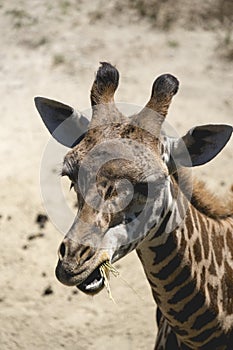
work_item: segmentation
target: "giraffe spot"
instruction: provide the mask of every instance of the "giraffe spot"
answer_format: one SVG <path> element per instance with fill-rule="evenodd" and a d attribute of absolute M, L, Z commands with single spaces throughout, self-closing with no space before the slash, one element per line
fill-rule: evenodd
<path fill-rule="evenodd" d="M 195 260 L 198 264 L 199 263 L 202 261 L 202 255 L 201 246 L 199 238 L 197 238 L 193 246 L 193 249 Z"/>
<path fill-rule="evenodd" d="M 222 281 L 223 299 L 223 309 L 225 310 L 227 314 L 232 314 L 233 312 L 233 271 L 232 269 L 229 265 L 227 261 L 225 261 L 225 274 L 223 278 L 222 277 Z"/>
<path fill-rule="evenodd" d="M 204 327 L 206 326 L 214 320 L 216 316 L 212 311 L 208 310 L 205 311 L 205 312 L 197 317 L 192 327 L 192 329 L 199 330 Z"/>
<path fill-rule="evenodd" d="M 179 252 L 180 255 L 184 255 L 187 244 L 186 237 L 185 239 L 184 233 L 184 229 L 181 229 L 181 234 L 182 234 L 180 243 Z"/>
<path fill-rule="evenodd" d="M 194 292 L 195 288 L 195 283 L 192 281 L 190 282 L 178 290 L 173 297 L 169 300 L 168 299 L 168 303 L 173 304 L 175 304 L 191 295 Z"/>
<path fill-rule="evenodd" d="M 181 261 L 179 256 L 175 256 L 171 261 L 158 272 L 156 273 L 151 273 L 151 275 L 161 280 L 165 280 L 174 273 L 174 272 L 180 265 Z"/>
<path fill-rule="evenodd" d="M 215 235 L 214 237 L 214 231 L 213 234 L 214 239 L 212 240 L 213 248 L 213 249 L 215 253 L 216 260 L 218 265 L 221 266 L 223 258 L 223 252 L 222 250 L 224 246 L 224 241 L 223 236 L 218 235 L 220 236 Z"/>
<path fill-rule="evenodd" d="M 230 347 L 226 347 L 226 335 L 221 334 L 218 336 L 213 337 L 209 342 L 207 342 L 203 347 L 201 343 L 201 349 L 204 350 L 231 350 L 232 348 L 232 342 Z M 214 332 L 217 332 L 218 330 L 216 326 L 214 329 L 213 327 Z M 212 331 L 212 328 L 211 329 Z"/>
<path fill-rule="evenodd" d="M 166 244 L 159 245 L 155 247 L 150 247 L 150 249 L 154 254 L 155 252 L 155 257 L 153 263 L 153 265 L 159 264 L 160 263 L 169 256 L 170 256 L 175 249 L 177 245 L 175 241 L 175 239 L 172 234 L 171 234 L 165 243 Z"/>
<path fill-rule="evenodd" d="M 217 273 L 215 263 L 213 257 L 213 253 L 211 257 L 211 261 L 208 271 L 209 269 L 209 273 L 214 276 L 217 276 Z"/>
<path fill-rule="evenodd" d="M 193 232 L 193 224 L 191 219 L 192 215 L 193 214 L 189 211 L 188 210 L 186 217 L 185 224 L 187 228 L 188 238 L 191 239 Z"/>
<path fill-rule="evenodd" d="M 202 268 L 202 270 L 200 278 L 201 282 L 200 289 L 203 290 L 204 290 L 205 280 L 206 282 L 206 269 L 204 265 Z"/>
<path fill-rule="evenodd" d="M 162 233 L 163 235 L 165 231 L 168 223 L 171 216 L 172 212 L 170 209 L 167 214 L 164 218 L 159 228 L 156 232 L 156 237 L 158 237 L 162 235 Z"/>
<path fill-rule="evenodd" d="M 173 281 L 165 285 L 165 290 L 168 292 L 174 289 L 174 288 L 179 286 L 185 282 L 190 276 L 190 270 L 189 268 L 185 266 L 178 275 L 177 275 Z"/>
<path fill-rule="evenodd" d="M 185 304 L 182 310 L 178 312 L 174 310 L 170 310 L 169 314 L 174 317 L 177 321 L 183 323 L 188 320 L 188 318 L 199 310 L 204 305 L 205 299 L 203 294 L 199 292 L 190 300 L 190 301 Z"/>
<path fill-rule="evenodd" d="M 217 327 L 212 327 L 210 328 L 205 330 L 196 336 L 192 338 L 191 337 L 191 341 L 201 343 L 200 345 L 213 335 L 218 329 Z"/>
<path fill-rule="evenodd" d="M 229 229 L 228 229 L 226 233 L 226 240 L 228 248 L 231 253 L 231 259 L 233 259 L 233 243 L 232 234 Z"/>

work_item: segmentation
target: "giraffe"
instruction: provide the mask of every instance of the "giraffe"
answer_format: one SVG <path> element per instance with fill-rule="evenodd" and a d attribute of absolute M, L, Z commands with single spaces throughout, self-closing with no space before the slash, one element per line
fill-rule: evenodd
<path fill-rule="evenodd" d="M 172 98 L 177 93 L 179 86 L 178 80 L 170 74 L 163 74 L 154 81 L 150 100 L 141 111 L 129 117 L 124 116 L 117 107 L 114 101 L 114 96 L 119 80 L 118 70 L 109 63 L 103 62 L 97 72 L 91 91 L 92 118 L 90 122 L 82 115 L 69 106 L 56 101 L 40 97 L 35 97 L 35 104 L 47 128 L 59 142 L 72 148 L 65 156 L 61 176 L 68 176 L 77 195 L 78 209 L 74 222 L 59 247 L 56 275 L 59 281 L 68 286 L 75 286 L 84 293 L 94 295 L 104 288 L 105 277 L 100 273 L 100 267 L 107 261 L 113 264 L 135 249 L 143 267 L 157 306 L 157 318 L 158 332 L 155 346 L 155 350 L 232 349 L 233 328 L 233 205 L 230 200 L 226 206 L 208 191 L 202 182 L 190 178 L 189 168 L 207 163 L 217 155 L 227 143 L 231 136 L 233 128 L 229 125 L 207 125 L 197 126 L 190 130 L 182 137 L 171 137 L 166 134 L 163 127 Z"/>

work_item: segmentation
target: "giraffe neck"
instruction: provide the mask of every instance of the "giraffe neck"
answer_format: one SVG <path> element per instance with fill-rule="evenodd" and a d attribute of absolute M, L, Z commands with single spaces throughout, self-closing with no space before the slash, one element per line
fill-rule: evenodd
<path fill-rule="evenodd" d="M 217 348 L 218 343 L 222 344 L 222 337 L 231 332 L 233 325 L 233 296 L 232 287 L 233 265 L 233 216 L 219 220 L 208 217 L 196 209 L 183 194 L 178 201 L 174 200 L 171 208 L 167 212 L 156 232 L 148 235 L 138 247 L 137 252 L 142 263 L 155 300 L 166 320 L 180 341 L 192 349 L 202 348 L 205 343 L 207 347 Z M 181 218 L 184 213 L 184 218 L 181 223 Z"/>

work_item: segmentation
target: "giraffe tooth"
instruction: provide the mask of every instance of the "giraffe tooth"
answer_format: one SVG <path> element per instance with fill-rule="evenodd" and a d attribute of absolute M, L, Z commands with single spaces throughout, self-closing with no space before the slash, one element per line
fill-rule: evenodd
<path fill-rule="evenodd" d="M 102 286 L 103 278 L 102 276 L 100 280 L 95 280 L 88 285 L 86 286 L 86 290 L 88 290 L 95 289 L 95 290 Z"/>
<path fill-rule="evenodd" d="M 97 293 L 103 288 L 104 284 L 104 279 L 100 271 L 100 267 L 97 267 L 89 276 L 86 280 L 81 283 L 82 284 L 77 285 L 77 288 L 83 292 L 89 294 L 95 294 Z"/>

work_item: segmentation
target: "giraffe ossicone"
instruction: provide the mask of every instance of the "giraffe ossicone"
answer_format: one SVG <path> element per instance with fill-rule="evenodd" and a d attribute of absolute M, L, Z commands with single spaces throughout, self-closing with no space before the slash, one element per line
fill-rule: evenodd
<path fill-rule="evenodd" d="M 233 336 L 233 252 L 233 206 L 225 207 L 217 204 L 200 183 L 193 183 L 188 169 L 207 163 L 215 157 L 227 143 L 231 136 L 233 128 L 229 125 L 207 125 L 194 127 L 182 137 L 167 135 L 165 119 L 172 99 L 178 90 L 179 82 L 172 74 L 164 74 L 155 80 L 150 98 L 146 105 L 138 112 L 126 117 L 114 101 L 114 94 L 119 84 L 119 72 L 110 63 L 102 62 L 91 89 L 92 118 L 89 119 L 72 108 L 59 102 L 39 97 L 35 99 L 36 106 L 47 128 L 57 141 L 72 148 L 64 157 L 62 176 L 68 176 L 77 195 L 78 210 L 72 225 L 66 234 L 60 246 L 56 275 L 61 282 L 69 286 L 76 286 L 86 294 L 96 294 L 104 288 L 104 276 L 100 269 L 107 263 L 113 264 L 135 248 L 143 266 L 159 310 L 157 339 L 155 349 L 228 349 Z"/>

